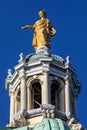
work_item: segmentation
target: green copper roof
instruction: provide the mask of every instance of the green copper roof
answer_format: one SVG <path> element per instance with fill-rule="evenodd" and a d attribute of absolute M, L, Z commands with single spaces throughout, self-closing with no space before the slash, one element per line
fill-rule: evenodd
<path fill-rule="evenodd" d="M 72 129 L 68 127 L 68 126 L 64 124 L 62 120 L 57 118 L 53 119 L 48 118 L 44 118 L 41 123 L 37 123 L 34 127 L 33 129 L 32 127 L 32 129 L 27 126 L 16 128 L 10 128 L 6 127 L 4 128 L 0 128 L 0 130 L 72 130 Z"/>
<path fill-rule="evenodd" d="M 26 126 L 23 127 L 13 128 L 13 130 L 28 130 L 30 129 Z"/>
<path fill-rule="evenodd" d="M 3 127 L 5 128 L 0 128 L 0 130 L 11 130 L 11 128 L 7 127 Z"/>
<path fill-rule="evenodd" d="M 0 128 L 0 130 L 28 130 L 30 129 L 26 126 L 17 128 L 13 127 L 9 128 L 11 127 L 8 127 Z"/>
<path fill-rule="evenodd" d="M 37 123 L 34 128 L 33 130 L 69 130 L 71 129 L 67 126 L 63 124 L 62 120 L 57 118 L 53 119 L 46 118 L 44 119 L 43 119 L 41 123 Z"/>

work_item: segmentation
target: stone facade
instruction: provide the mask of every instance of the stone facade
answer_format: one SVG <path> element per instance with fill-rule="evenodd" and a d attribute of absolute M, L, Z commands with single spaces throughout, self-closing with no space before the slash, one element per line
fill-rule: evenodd
<path fill-rule="evenodd" d="M 78 82 L 75 69 L 71 66 L 69 55 L 66 59 L 66 61 L 61 57 L 50 53 L 48 48 L 44 46 L 42 46 L 36 50 L 36 53 L 32 54 L 29 55 L 25 57 L 21 52 L 20 57 L 20 58 L 17 65 L 13 68 L 15 68 L 15 71 L 12 75 L 12 72 L 9 68 L 8 73 L 8 75 L 6 79 L 6 88 L 9 92 L 10 100 L 10 125 L 12 126 L 16 126 L 18 122 L 19 127 L 21 124 L 22 126 L 27 125 L 33 120 L 34 122 L 33 126 L 37 121 L 36 117 L 37 115 L 38 121 L 38 122 L 42 120 L 44 112 L 44 116 L 48 116 L 45 113 L 50 110 L 48 109 L 42 112 L 41 106 L 46 104 L 51 104 L 56 107 L 55 108 L 55 113 L 57 113 L 57 117 L 59 117 L 58 111 L 60 114 L 61 112 L 61 119 L 65 120 L 71 117 L 77 118 L 76 111 L 76 102 L 78 95 L 80 91 L 81 84 Z M 32 109 L 34 113 L 33 112 L 30 117 L 29 113 L 31 111 L 32 113 Z M 25 117 L 23 113 L 27 113 L 27 115 Z M 55 117 L 56 114 L 53 114 L 52 117 Z M 51 118 L 51 115 L 49 115 L 49 111 L 48 114 Z M 38 112 L 35 114 L 36 110 Z"/>

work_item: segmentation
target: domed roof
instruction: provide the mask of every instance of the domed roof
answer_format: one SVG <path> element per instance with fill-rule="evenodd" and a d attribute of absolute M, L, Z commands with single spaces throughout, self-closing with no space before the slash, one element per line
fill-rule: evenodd
<path fill-rule="evenodd" d="M 57 118 L 54 119 L 50 118 L 44 118 L 41 123 L 37 123 L 34 127 L 35 128 L 29 128 L 28 126 L 18 127 L 19 128 L 13 127 L 8 127 L 0 128 L 0 130 L 72 130 L 72 129 L 68 127 L 68 126 L 64 124 L 62 120 Z"/>
<path fill-rule="evenodd" d="M 52 54 L 49 53 L 45 51 L 40 51 L 40 52 L 27 55 L 26 57 L 26 61 L 27 63 L 31 63 L 36 62 L 40 60 L 40 58 L 51 58 L 53 60 L 51 61 L 56 61 L 58 63 L 62 65 L 64 64 L 64 59 L 62 57 Z"/>
<path fill-rule="evenodd" d="M 37 123 L 34 128 L 33 130 L 68 130 L 72 129 L 68 127 L 68 126 L 64 124 L 62 120 L 57 118 L 54 119 L 50 118 L 44 118 L 41 123 Z"/>

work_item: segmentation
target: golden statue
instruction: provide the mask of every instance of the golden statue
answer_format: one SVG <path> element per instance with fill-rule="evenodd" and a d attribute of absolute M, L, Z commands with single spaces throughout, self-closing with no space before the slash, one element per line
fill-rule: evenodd
<path fill-rule="evenodd" d="M 33 45 L 35 50 L 39 47 L 44 46 L 48 46 L 46 47 L 50 48 L 50 36 L 52 36 L 56 34 L 56 30 L 52 27 L 51 22 L 50 23 L 49 19 L 46 18 L 46 12 L 43 10 L 39 12 L 39 15 L 41 19 L 37 21 L 36 21 L 34 25 L 27 25 L 22 27 L 22 29 L 28 29 L 29 28 L 34 29 L 34 30 Z"/>

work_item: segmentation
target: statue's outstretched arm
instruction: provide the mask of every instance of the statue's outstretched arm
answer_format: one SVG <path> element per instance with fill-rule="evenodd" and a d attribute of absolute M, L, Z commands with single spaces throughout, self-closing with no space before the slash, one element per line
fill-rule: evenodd
<path fill-rule="evenodd" d="M 29 28 L 34 29 L 36 27 L 33 25 L 26 25 L 20 28 L 23 29 L 28 29 Z"/>

